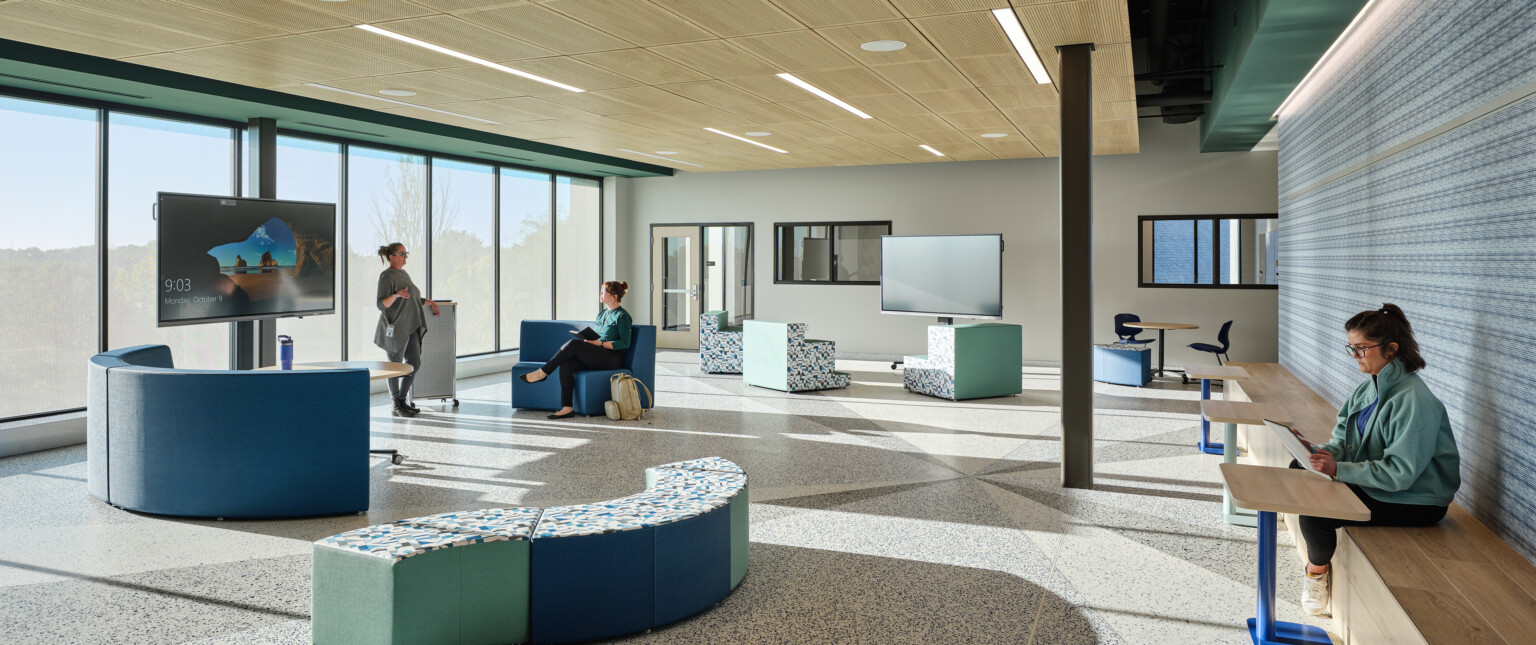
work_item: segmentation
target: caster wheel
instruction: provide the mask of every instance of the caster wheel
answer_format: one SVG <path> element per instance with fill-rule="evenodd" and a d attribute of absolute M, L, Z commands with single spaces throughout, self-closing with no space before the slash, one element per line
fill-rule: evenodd
<path fill-rule="evenodd" d="M 405 459 L 405 456 L 401 454 L 396 454 L 391 457 L 391 463 L 395 465 L 402 465 Z"/>
<path fill-rule="evenodd" d="M 457 398 L 453 399 L 453 405 L 454 407 L 458 407 L 460 405 L 460 401 Z"/>

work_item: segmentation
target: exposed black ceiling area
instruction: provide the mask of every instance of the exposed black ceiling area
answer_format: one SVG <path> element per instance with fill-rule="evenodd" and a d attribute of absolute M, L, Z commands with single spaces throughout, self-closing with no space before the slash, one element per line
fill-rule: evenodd
<path fill-rule="evenodd" d="M 1206 28 L 1211 18 L 1211 0 L 1128 0 L 1139 118 L 1160 118 L 1170 124 L 1189 123 L 1203 115 L 1212 97 L 1211 77 L 1214 70 L 1207 52 Z"/>

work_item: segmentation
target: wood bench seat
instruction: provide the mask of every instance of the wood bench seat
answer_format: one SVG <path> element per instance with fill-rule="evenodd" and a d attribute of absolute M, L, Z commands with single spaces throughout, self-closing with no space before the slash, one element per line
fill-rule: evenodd
<path fill-rule="evenodd" d="M 1433 527 L 1349 527 L 1343 531 L 1334 560 L 1333 615 L 1337 634 L 1349 645 L 1384 643 L 1424 643 L 1433 645 L 1471 643 L 1536 643 L 1536 567 L 1458 505 L 1452 503 L 1444 520 Z M 1229 363 L 1247 369 L 1252 379 L 1228 383 L 1227 400 L 1252 401 L 1285 409 L 1303 435 L 1313 442 L 1327 442 L 1336 418 L 1336 409 L 1277 363 Z M 1264 427 L 1240 426 L 1239 440 L 1248 448 L 1245 458 L 1262 465 L 1285 467 L 1291 458 Z"/>

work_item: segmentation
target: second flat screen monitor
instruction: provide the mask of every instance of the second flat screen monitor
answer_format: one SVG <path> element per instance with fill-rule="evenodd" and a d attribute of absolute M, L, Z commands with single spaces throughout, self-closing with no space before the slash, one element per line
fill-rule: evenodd
<path fill-rule="evenodd" d="M 1002 236 L 998 234 L 979 235 L 887 236 L 882 238 L 882 312 L 950 317 L 981 318 L 1002 318 Z"/>

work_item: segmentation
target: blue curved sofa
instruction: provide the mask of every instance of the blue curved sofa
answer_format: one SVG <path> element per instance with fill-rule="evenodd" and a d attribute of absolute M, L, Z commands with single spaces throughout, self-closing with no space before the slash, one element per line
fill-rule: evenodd
<path fill-rule="evenodd" d="M 232 371 L 175 369 L 168 346 L 144 345 L 102 353 L 90 358 L 88 378 L 87 484 L 91 494 L 123 509 L 173 516 L 241 518 L 274 518 L 351 513 L 368 509 L 369 373 L 363 369 L 280 371 Z"/>
<path fill-rule="evenodd" d="M 562 345 L 575 337 L 570 333 L 592 325 L 591 321 L 543 320 L 522 320 L 520 330 L 519 362 L 511 369 L 511 407 L 521 409 L 560 410 L 560 384 L 556 374 L 537 383 L 524 383 L 516 377 L 537 370 L 556 353 Z M 605 414 L 604 403 L 611 399 L 610 376 L 620 373 L 628 373 L 643 383 L 654 395 L 655 391 L 656 328 L 651 325 L 632 325 L 631 346 L 624 351 L 624 364 L 617 370 L 585 370 L 576 372 L 573 406 L 575 413 L 591 416 Z M 642 393 L 640 402 L 648 407 L 655 405 Z"/>
<path fill-rule="evenodd" d="M 644 631 L 692 616 L 723 600 L 742 582 L 748 566 L 748 496 L 746 472 L 728 460 L 713 456 L 646 469 L 646 491 L 606 502 L 540 509 L 526 507 L 445 513 L 361 528 L 317 541 L 312 548 L 312 637 L 315 645 L 348 644 L 403 645 L 421 643 L 566 643 L 608 638 Z"/>

